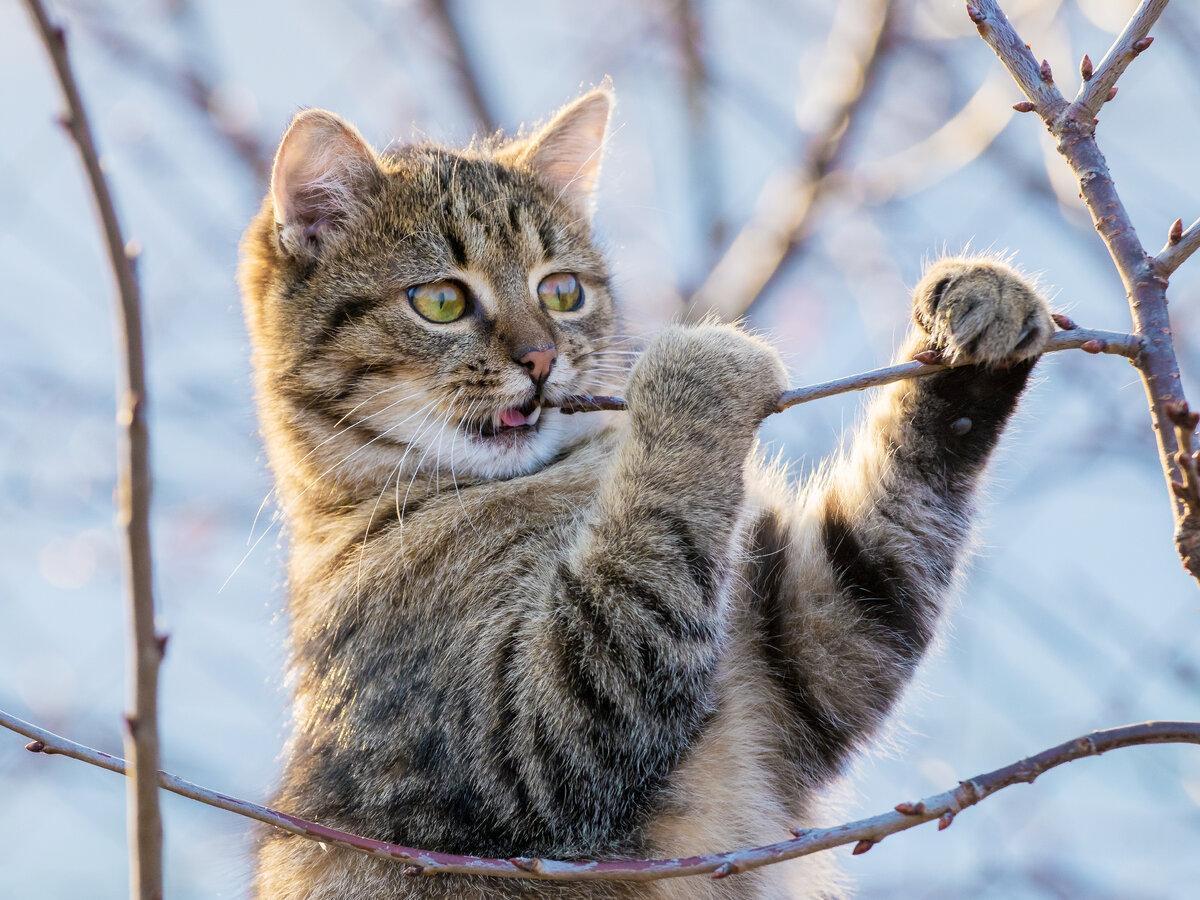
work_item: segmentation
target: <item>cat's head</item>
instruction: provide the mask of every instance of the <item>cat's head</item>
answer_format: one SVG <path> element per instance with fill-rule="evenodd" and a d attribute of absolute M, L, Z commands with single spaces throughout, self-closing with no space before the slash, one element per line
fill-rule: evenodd
<path fill-rule="evenodd" d="M 405 146 L 378 155 L 352 126 L 329 112 L 309 109 L 295 117 L 276 154 L 269 197 L 243 242 L 242 286 L 269 436 L 296 442 L 338 481 L 399 475 L 417 468 L 485 478 L 508 477 L 537 469 L 595 422 L 590 415 L 567 416 L 545 405 L 573 394 L 608 392 L 622 384 L 628 350 L 616 335 L 608 266 L 591 235 L 591 211 L 613 98 L 606 87 L 588 92 L 528 137 L 454 150 L 430 144 Z"/>

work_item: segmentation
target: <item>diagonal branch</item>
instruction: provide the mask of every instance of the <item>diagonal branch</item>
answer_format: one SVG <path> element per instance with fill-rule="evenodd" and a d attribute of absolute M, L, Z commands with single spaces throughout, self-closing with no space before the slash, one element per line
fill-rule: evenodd
<path fill-rule="evenodd" d="M 40 0 L 25 0 L 55 70 L 68 107 L 62 121 L 79 150 L 97 208 L 117 290 L 118 349 L 125 366 L 119 378 L 120 392 L 118 415 L 120 430 L 118 519 L 124 534 L 125 581 L 127 586 L 130 634 L 129 653 L 129 700 L 125 746 L 132 763 L 127 799 L 132 895 L 141 900 L 162 900 L 162 828 L 156 777 L 159 755 L 157 700 L 158 670 L 165 644 L 155 633 L 149 522 L 150 483 L 148 430 L 146 422 L 146 389 L 139 287 L 132 253 L 127 248 L 68 56 L 63 29 L 51 22 Z"/>
<path fill-rule="evenodd" d="M 901 380 L 925 377 L 954 366 L 941 363 L 914 360 L 862 373 L 817 384 L 790 389 L 781 396 L 776 412 L 781 412 L 793 406 L 841 394 L 889 384 Z M 1079 348 L 1091 354 L 1105 353 L 1124 356 L 1131 359 L 1137 358 L 1142 348 L 1142 340 L 1136 336 L 1115 332 L 1074 328 L 1054 334 L 1042 353 L 1047 353 Z M 557 405 L 566 414 L 603 410 L 624 410 L 626 406 L 624 398 L 608 396 L 579 395 L 563 399 Z"/>
<path fill-rule="evenodd" d="M 1185 402 L 1167 307 L 1166 289 L 1169 275 L 1200 241 L 1200 237 L 1189 235 L 1188 243 L 1178 242 L 1174 251 L 1169 240 L 1163 266 L 1146 252 L 1118 193 L 1095 137 L 1096 119 L 1082 102 L 1067 105 L 1055 88 L 1041 97 L 1030 91 L 1032 53 L 1013 28 L 995 0 L 967 0 L 966 9 L 984 41 L 991 47 L 1027 95 L 1051 134 L 1058 140 L 1057 148 L 1079 180 L 1080 192 L 1126 289 L 1136 334 L 1145 339 L 1143 349 L 1135 361 L 1146 389 L 1161 464 L 1171 498 L 1177 545 L 1200 543 L 1200 521 L 1186 515 L 1186 506 L 1170 486 L 1183 480 L 1176 457 L 1179 447 L 1169 412 L 1174 404 Z M 1139 53 L 1150 45 L 1145 33 L 1166 4 L 1158 0 L 1145 0 L 1102 64 L 1101 71 L 1123 68 L 1122 41 L 1142 33 L 1130 46 Z M 1053 85 L 1049 64 L 1042 63 L 1037 77 L 1049 90 Z M 1200 555 L 1185 560 L 1186 569 L 1200 581 Z M 1104 96 L 1111 96 L 1112 84 Z"/>
<path fill-rule="evenodd" d="M 1079 109 L 1079 115 L 1091 118 L 1096 116 L 1123 72 L 1136 57 L 1147 48 L 1153 39 L 1147 37 L 1149 30 L 1161 15 L 1170 0 L 1143 0 L 1090 79 L 1085 77 L 1073 104 Z"/>
<path fill-rule="evenodd" d="M 340 831 L 204 788 L 162 771 L 158 783 L 171 792 L 259 821 L 306 838 L 403 865 L 405 875 L 468 874 L 555 881 L 649 881 L 703 874 L 719 879 L 851 843 L 856 855 L 866 851 L 889 835 L 937 820 L 939 831 L 949 826 L 960 812 L 1012 784 L 1033 783 L 1042 773 L 1071 761 L 1129 746 L 1168 743 L 1200 744 L 1200 722 L 1148 722 L 1095 732 L 1066 742 L 999 769 L 960 782 L 957 787 L 917 802 L 896 804 L 894 811 L 833 827 L 796 830 L 792 839 L 765 846 L 685 858 L 592 862 L 527 858 L 495 859 L 440 853 L 405 847 Z M 0 725 L 32 739 L 26 748 L 34 752 L 66 756 L 125 775 L 125 761 L 71 741 L 1 711 Z"/>
<path fill-rule="evenodd" d="M 770 176 L 758 199 L 757 211 L 735 237 L 731 245 L 689 301 L 688 319 L 697 320 L 714 313 L 726 322 L 751 313 L 771 281 L 804 244 L 817 206 L 830 185 L 829 175 L 840 165 L 847 149 L 847 138 L 860 111 L 870 95 L 883 62 L 894 45 L 893 36 L 901 4 L 885 0 L 873 0 L 868 13 L 873 18 L 870 38 L 858 61 L 859 79 L 851 79 L 825 129 L 811 141 L 800 163 Z"/>
<path fill-rule="evenodd" d="M 441 34 L 449 56 L 449 61 L 480 134 L 492 134 L 498 129 L 498 120 L 485 97 L 479 72 L 465 45 L 461 29 L 451 8 L 452 0 L 424 0 L 423 6 Z"/>

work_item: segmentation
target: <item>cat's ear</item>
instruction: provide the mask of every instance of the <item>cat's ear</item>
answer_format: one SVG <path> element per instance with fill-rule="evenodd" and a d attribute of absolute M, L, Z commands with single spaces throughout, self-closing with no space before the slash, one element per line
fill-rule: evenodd
<path fill-rule="evenodd" d="M 323 110 L 310 109 L 297 114 L 283 137 L 274 162 L 271 181 L 271 193 L 282 247 L 294 255 L 313 256 L 348 221 L 359 211 L 366 196 L 380 176 L 375 152 L 355 128 L 334 114 Z"/>
<path fill-rule="evenodd" d="M 598 182 L 610 116 L 615 102 L 615 95 L 607 78 L 601 86 L 588 92 L 559 111 L 551 121 L 532 136 L 506 148 L 510 160 L 530 168 L 544 181 L 557 190 L 559 197 L 590 217 L 594 205 L 593 198 Z"/>

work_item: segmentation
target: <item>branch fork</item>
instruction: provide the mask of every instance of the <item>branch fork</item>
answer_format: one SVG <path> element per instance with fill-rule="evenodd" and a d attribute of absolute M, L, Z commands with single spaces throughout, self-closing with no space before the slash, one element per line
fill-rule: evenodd
<path fill-rule="evenodd" d="M 1157 257 L 1148 255 L 1115 188 L 1106 162 L 1095 140 L 1095 117 L 1103 103 L 1116 95 L 1116 82 L 1131 62 L 1153 44 L 1148 33 L 1164 10 L 1169 0 L 1143 0 L 1100 64 L 1094 68 L 1086 56 L 1081 66 L 1082 84 L 1074 100 L 1069 103 L 1051 82 L 1042 77 L 1050 67 L 1038 64 L 1028 46 L 1019 37 L 996 0 L 967 0 L 967 12 L 985 42 L 994 50 L 1059 144 L 1057 148 L 1079 180 L 1081 195 L 1125 285 L 1134 325 L 1134 334 L 1143 339 L 1143 349 L 1134 359 L 1146 389 L 1161 462 L 1171 498 L 1177 544 L 1186 569 L 1200 581 L 1200 519 L 1174 486 L 1188 483 L 1171 410 L 1186 401 L 1173 345 L 1165 292 L 1170 274 L 1200 246 L 1200 219 L 1184 233 L 1180 219 L 1169 228 L 1167 243 Z M 1092 345 L 1081 348 L 1091 352 L 1103 352 L 1103 346 Z"/>

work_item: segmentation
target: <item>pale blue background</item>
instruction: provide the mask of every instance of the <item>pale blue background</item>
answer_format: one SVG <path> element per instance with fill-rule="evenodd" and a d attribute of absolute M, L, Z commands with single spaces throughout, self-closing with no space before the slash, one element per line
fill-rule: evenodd
<path fill-rule="evenodd" d="M 157 583 L 164 627 L 172 634 L 162 682 L 164 767 L 188 779 L 255 800 L 267 798 L 284 732 L 282 549 L 272 532 L 238 569 L 268 484 L 251 408 L 246 343 L 233 279 L 237 242 L 265 184 L 143 55 L 206 72 L 220 89 L 213 114 L 269 149 L 299 105 L 327 106 L 351 118 L 376 145 L 423 136 L 465 142 L 473 131 L 435 30 L 418 2 L 165 3 L 76 0 L 57 3 L 128 233 L 141 243 L 152 395 Z M 1200 718 L 1200 604 L 1171 547 L 1169 510 L 1137 376 L 1122 359 L 1068 353 L 1046 361 L 995 465 L 978 554 L 941 652 L 926 664 L 887 750 L 864 761 L 844 793 L 846 817 L 873 814 L 1092 729 L 1150 718 Z M 110 280 L 74 149 L 53 121 L 61 100 L 22 6 L 0 4 L 0 268 L 0 707 L 109 752 L 120 752 L 124 622 L 110 498 L 115 477 Z M 926 150 L 888 186 L 896 157 L 951 117 L 999 66 L 954 0 L 913 0 L 901 13 L 907 43 L 883 69 L 839 188 L 821 208 L 808 252 L 786 270 L 753 323 L 775 337 L 800 384 L 883 365 L 904 329 L 907 296 L 924 256 L 943 247 L 1011 248 L 1083 325 L 1126 330 L 1129 319 L 1121 287 L 1037 118 L 1017 115 L 987 151 L 963 165 Z M 467 2 L 457 6 L 489 99 L 507 130 L 537 119 L 608 73 L 621 97 L 597 222 L 613 253 L 629 320 L 646 330 L 677 312 L 676 287 L 699 281 L 708 264 L 689 148 L 674 24 L 668 3 Z M 941 834 L 929 826 L 890 839 L 862 858 L 836 851 L 863 897 L 1191 897 L 1200 878 L 1200 750 L 1159 746 L 1083 761 L 991 798 Z M 712 78 L 708 135 L 718 162 L 708 196 L 735 229 L 746 220 L 769 173 L 798 157 L 841 70 L 821 61 L 834 3 L 700 1 Z M 126 891 L 122 781 L 98 769 L 25 753 L 20 737 L 0 732 L 0 897 L 121 897 Z M 1196 5 L 1177 0 L 1102 116 L 1100 139 L 1145 244 L 1157 251 L 1173 218 L 1200 216 L 1200 45 Z M 169 897 L 241 897 L 247 880 L 246 822 L 165 794 Z M 1006 3 L 1021 32 L 1073 92 L 1081 53 L 1100 59 L 1133 0 Z M 771 419 L 764 434 L 804 471 L 837 444 L 863 398 L 827 399 Z M 1200 401 L 1200 259 L 1178 273 L 1170 293 L 1187 388 Z M 1001 80 L 991 122 L 1020 96 Z"/>

